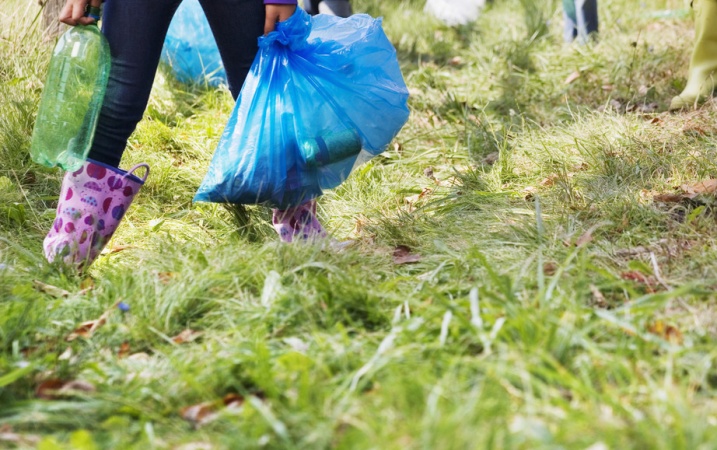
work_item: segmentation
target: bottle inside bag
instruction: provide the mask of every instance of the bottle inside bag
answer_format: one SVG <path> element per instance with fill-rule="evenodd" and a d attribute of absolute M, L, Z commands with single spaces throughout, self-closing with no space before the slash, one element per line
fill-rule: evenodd
<path fill-rule="evenodd" d="M 348 129 L 339 132 L 329 133 L 317 136 L 312 139 L 308 139 L 303 141 L 300 146 L 302 154 L 308 167 L 319 167 L 334 163 L 357 155 L 361 151 L 362 145 L 359 135 L 354 129 Z"/>
<path fill-rule="evenodd" d="M 50 167 L 59 166 L 66 170 L 72 171 L 80 167 L 86 158 L 91 146 L 108 79 L 111 64 L 109 46 L 106 39 L 95 24 L 74 26 L 61 36 L 53 52 L 33 132 L 30 152 L 33 160 L 38 163 Z"/>

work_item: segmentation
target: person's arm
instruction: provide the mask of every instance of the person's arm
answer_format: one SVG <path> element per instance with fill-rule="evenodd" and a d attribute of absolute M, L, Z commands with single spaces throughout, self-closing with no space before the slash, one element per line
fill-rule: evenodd
<path fill-rule="evenodd" d="M 72 26 L 79 25 L 88 25 L 94 23 L 97 19 L 90 17 L 86 17 L 85 13 L 88 3 L 94 7 L 100 7 L 102 0 L 67 0 L 60 12 L 59 21 Z"/>
<path fill-rule="evenodd" d="M 275 29 L 276 23 L 287 19 L 295 12 L 297 5 L 297 0 L 265 0 L 266 16 L 264 30 L 265 35 L 271 32 Z"/>

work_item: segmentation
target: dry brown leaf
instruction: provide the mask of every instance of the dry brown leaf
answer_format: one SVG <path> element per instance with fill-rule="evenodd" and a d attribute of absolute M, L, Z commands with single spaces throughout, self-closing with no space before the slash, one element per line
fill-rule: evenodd
<path fill-rule="evenodd" d="M 578 248 L 585 245 L 592 241 L 593 239 L 592 235 L 593 229 L 591 228 L 581 235 L 577 240 L 575 244 Z"/>
<path fill-rule="evenodd" d="M 500 154 L 499 152 L 491 152 L 482 159 L 482 163 L 486 165 L 492 165 L 496 163 L 499 160 Z"/>
<path fill-rule="evenodd" d="M 621 273 L 621 278 L 627 280 L 636 282 L 645 286 L 648 292 L 654 292 L 657 285 L 657 281 L 651 276 L 647 276 L 637 271 L 630 271 Z"/>
<path fill-rule="evenodd" d="M 611 222 L 601 222 L 592 226 L 577 239 L 575 246 L 579 247 L 583 246 L 587 244 L 593 240 L 593 234 L 595 230 L 604 225 L 609 225 Z"/>
<path fill-rule="evenodd" d="M 50 379 L 44 381 L 37 387 L 35 392 L 35 396 L 42 399 L 52 399 L 56 398 L 56 392 L 67 382 L 59 379 Z"/>
<path fill-rule="evenodd" d="M 417 254 L 411 253 L 411 249 L 407 246 L 403 245 L 399 245 L 394 249 L 393 256 L 393 260 L 394 264 L 407 264 L 416 263 L 422 260 L 421 255 Z"/>
<path fill-rule="evenodd" d="M 543 273 L 548 276 L 550 276 L 554 275 L 557 271 L 558 267 L 557 263 L 550 261 L 549 262 L 545 262 L 543 265 Z"/>
<path fill-rule="evenodd" d="M 240 406 L 244 403 L 244 397 L 233 393 L 231 393 L 224 396 L 222 400 L 224 404 L 227 408 L 234 408 Z"/>
<path fill-rule="evenodd" d="M 659 117 L 655 117 L 650 120 L 651 125 L 652 124 L 656 124 L 655 125 L 663 123 L 663 120 Z"/>
<path fill-rule="evenodd" d="M 579 70 L 577 70 L 572 73 L 565 79 L 564 84 L 570 84 L 572 83 L 579 78 L 581 74 Z"/>
<path fill-rule="evenodd" d="M 177 344 L 181 344 L 193 341 L 202 335 L 203 333 L 189 329 L 185 329 L 177 335 L 172 338 L 172 341 Z"/>
<path fill-rule="evenodd" d="M 120 347 L 117 354 L 118 358 L 123 358 L 127 357 L 130 353 L 131 350 L 128 342 L 123 342 L 120 346 Z"/>
<path fill-rule="evenodd" d="M 551 174 L 547 177 L 543 179 L 540 183 L 541 186 L 548 187 L 553 185 L 558 178 L 559 180 L 559 175 L 554 173 L 552 174 Z"/>
<path fill-rule="evenodd" d="M 137 248 L 137 246 L 133 245 L 115 245 L 117 246 L 113 246 L 109 249 L 109 253 L 117 253 L 125 250 Z"/>
<path fill-rule="evenodd" d="M 709 194 L 714 193 L 717 189 L 717 179 L 710 179 L 697 183 L 693 185 L 688 185 L 684 184 L 679 187 L 685 194 L 689 198 L 693 198 L 698 195 L 703 194 Z"/>
<path fill-rule="evenodd" d="M 599 307 L 603 308 L 607 307 L 607 303 L 603 295 L 597 286 L 591 284 L 590 287 L 593 302 Z"/>
<path fill-rule="evenodd" d="M 176 273 L 174 272 L 159 272 L 158 271 L 157 276 L 162 283 L 165 284 L 169 284 L 176 275 Z"/>
<path fill-rule="evenodd" d="M 35 393 L 36 397 L 47 400 L 56 399 L 60 397 L 70 395 L 79 391 L 84 392 L 95 392 L 95 387 L 90 383 L 79 380 L 70 380 L 50 379 L 42 382 L 36 389 Z"/>
<path fill-rule="evenodd" d="M 244 404 L 244 397 L 237 394 L 230 393 L 223 397 L 221 403 L 217 401 L 211 402 L 205 402 L 182 408 L 180 414 L 182 418 L 193 423 L 197 427 L 205 424 L 217 418 L 219 414 L 220 407 L 223 406 L 229 410 L 239 409 Z"/>
<path fill-rule="evenodd" d="M 654 195 L 653 200 L 658 202 L 667 203 L 675 203 L 680 201 L 693 199 L 699 195 L 714 194 L 717 192 L 717 179 L 709 179 L 691 185 L 685 184 L 681 185 L 679 188 L 681 192 L 677 193 L 663 193 Z"/>
<path fill-rule="evenodd" d="M 429 196 L 433 191 L 433 189 L 429 188 L 423 188 L 421 192 L 421 193 L 411 196 L 405 198 L 406 204 L 407 202 L 410 206 L 416 203 L 420 200 L 427 196 Z"/>
<path fill-rule="evenodd" d="M 664 193 L 662 194 L 658 194 L 654 195 L 653 200 L 657 202 L 666 203 L 676 203 L 681 201 L 686 198 L 681 194 L 674 194 Z"/>
<path fill-rule="evenodd" d="M 111 307 L 104 312 L 98 319 L 84 322 L 79 325 L 75 330 L 66 337 L 66 341 L 72 341 L 78 338 L 78 337 L 91 338 L 96 329 L 105 324 L 108 317 L 117 307 L 120 302 L 119 300 Z"/>
<path fill-rule="evenodd" d="M 215 419 L 218 415 L 216 411 L 218 406 L 213 402 L 206 402 L 190 406 L 184 407 L 179 411 L 182 418 L 192 423 L 197 427 L 207 423 Z"/>
<path fill-rule="evenodd" d="M 449 60 L 449 64 L 452 66 L 458 66 L 462 65 L 464 61 L 463 60 L 460 56 L 455 56 Z"/>
<path fill-rule="evenodd" d="M 681 332 L 675 327 L 671 325 L 666 325 L 662 320 L 658 320 L 648 326 L 648 331 L 653 334 L 659 336 L 669 342 L 676 345 L 681 345 L 683 342 L 683 336 Z"/>
<path fill-rule="evenodd" d="M 527 186 L 529 187 L 524 188 L 522 192 L 523 194 L 523 198 L 526 200 L 532 200 L 537 192 L 537 188 L 536 188 L 532 186 Z"/>

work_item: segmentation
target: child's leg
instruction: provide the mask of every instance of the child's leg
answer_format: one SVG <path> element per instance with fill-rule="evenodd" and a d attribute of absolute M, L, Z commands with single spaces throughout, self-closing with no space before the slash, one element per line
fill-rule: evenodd
<path fill-rule="evenodd" d="M 328 14 L 341 17 L 349 17 L 352 13 L 352 8 L 350 2 L 347 0 L 323 0 L 319 5 L 319 13 L 324 14 Z"/>
<path fill-rule="evenodd" d="M 319 14 L 319 0 L 304 0 L 303 3 L 303 7 L 306 12 L 311 15 L 314 15 Z"/>
<path fill-rule="evenodd" d="M 579 37 L 581 41 L 585 42 L 590 34 L 598 32 L 598 19 L 597 0 L 563 0 L 564 22 L 565 20 L 564 37 L 566 42 L 570 42 Z"/>
<path fill-rule="evenodd" d="M 106 93 L 89 157 L 94 160 L 111 166 L 118 167 L 128 139 L 143 116 L 149 97 L 167 29 L 180 0 L 107 0 L 104 4 L 102 30 L 109 43 L 112 57 L 112 65 Z"/>
<path fill-rule="evenodd" d="M 234 98 L 237 98 L 251 65 L 258 50 L 258 38 L 263 35 L 265 18 L 265 6 L 262 0 L 199 0 L 206 15 L 216 41 L 227 75 L 230 90 Z"/>
<path fill-rule="evenodd" d="M 44 242 L 45 255 L 50 262 L 61 257 L 65 263 L 88 266 L 95 259 L 114 232 L 144 181 L 118 168 L 127 140 L 144 113 L 158 64 L 165 35 L 179 0 L 107 0 L 104 5 L 102 27 L 110 47 L 112 62 L 108 84 L 89 158 L 79 171 L 65 173 L 55 221 Z"/>
<path fill-rule="evenodd" d="M 200 0 L 216 40 L 224 64 L 232 94 L 236 98 L 247 75 L 258 49 L 257 39 L 263 34 L 265 11 L 263 0 Z M 316 218 L 316 201 L 310 201 L 298 206 L 284 210 L 274 210 L 274 225 L 282 240 L 290 242 L 294 237 L 306 237 L 325 236 L 326 233 Z"/>

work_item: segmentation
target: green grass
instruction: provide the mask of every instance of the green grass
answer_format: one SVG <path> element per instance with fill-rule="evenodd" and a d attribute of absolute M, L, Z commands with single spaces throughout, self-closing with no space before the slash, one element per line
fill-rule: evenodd
<path fill-rule="evenodd" d="M 0 12 L 0 443 L 0 447 L 56 449 L 345 448 L 368 449 L 711 449 L 717 447 L 716 236 L 714 196 L 673 204 L 654 202 L 653 195 L 717 176 L 717 111 L 711 103 L 694 112 L 661 113 L 684 85 L 692 36 L 691 19 L 652 19 L 652 12 L 685 8 L 682 0 L 655 0 L 639 7 L 627 0 L 600 0 L 600 41 L 584 47 L 562 44 L 560 3 L 496 0 L 475 24 L 450 30 L 422 13 L 422 1 L 355 0 L 354 9 L 384 17 L 384 27 L 397 48 L 411 94 L 411 118 L 389 150 L 355 172 L 347 182 L 321 199 L 319 215 L 335 238 L 355 241 L 341 252 L 310 245 L 281 245 L 270 226 L 268 209 L 190 203 L 233 105 L 229 92 L 182 86 L 160 72 L 145 118 L 129 142 L 123 168 L 146 160 L 153 168 L 148 181 L 108 248 L 122 251 L 104 253 L 85 275 L 45 263 L 40 244 L 53 219 L 61 173 L 32 164 L 27 151 L 51 45 L 40 40 L 34 3 L 14 1 L 12 12 Z M 47 400 L 37 395 L 47 380 L 79 380 L 94 386 Z M 219 415 L 199 426 L 181 417 L 182 408 L 211 401 Z M 88 338 L 66 339 L 82 322 L 97 319 L 107 311 L 107 321 Z M 401 244 L 422 257 L 416 264 L 396 265 L 391 254 Z M 202 334 L 181 345 L 171 339 L 187 328 Z M 244 398 L 240 407 L 222 408 L 222 398 L 231 393 Z M 131 306 L 125 314 L 113 306 L 120 300 Z"/>

